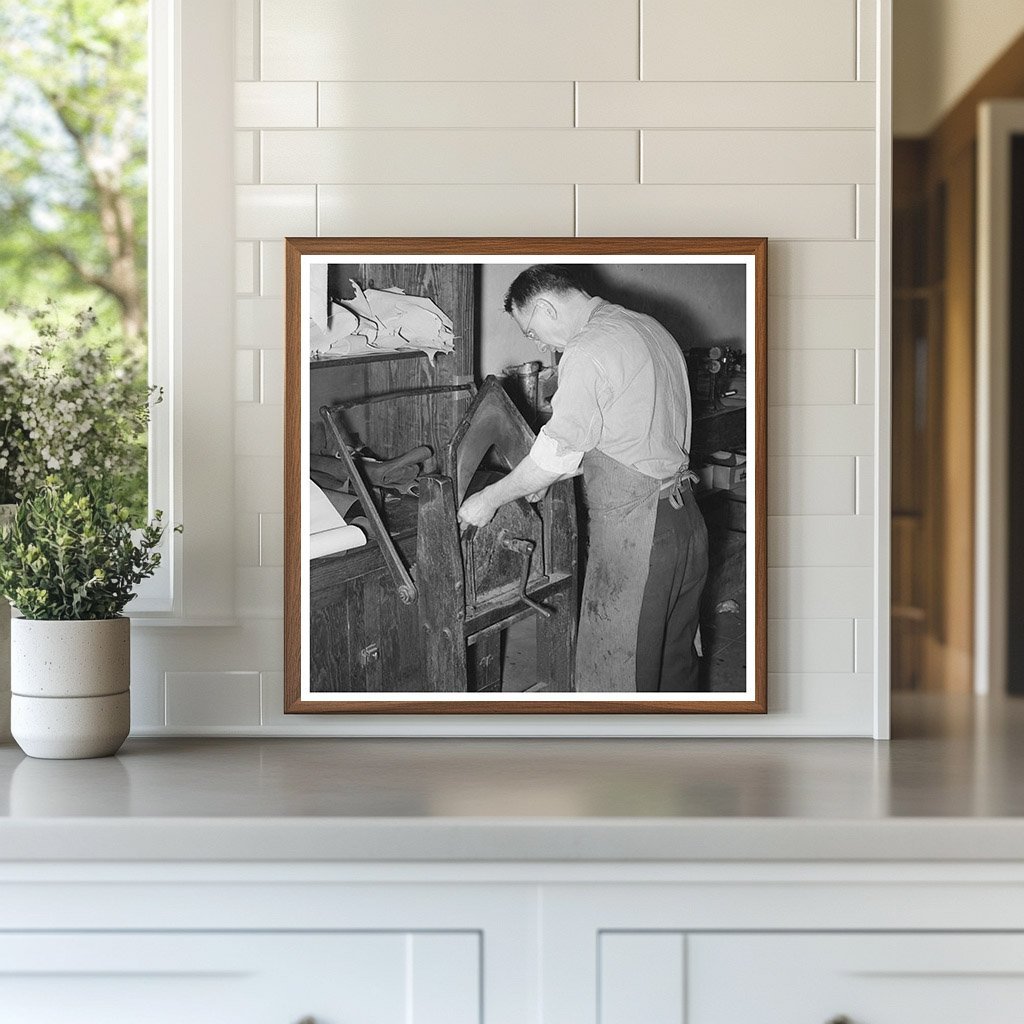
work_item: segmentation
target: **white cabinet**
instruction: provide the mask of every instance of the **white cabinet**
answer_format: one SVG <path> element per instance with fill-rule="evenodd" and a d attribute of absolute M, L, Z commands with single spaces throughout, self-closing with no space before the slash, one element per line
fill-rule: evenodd
<path fill-rule="evenodd" d="M 831 934 L 707 934 L 622 932 L 599 936 L 599 1024 L 722 1024 L 726 1022 L 755 1022 L 759 1024 L 827 1024 L 840 1020 L 861 1024 L 1003 1024 L 1020 1019 L 1024 1000 L 1024 938 L 1019 935 Z"/>
<path fill-rule="evenodd" d="M 481 972 L 483 949 L 480 933 L 238 934 L 170 933 L 77 933 L 0 936 L 0 1002 L 5 1020 L 50 1024 L 144 1020 L 149 1024 L 214 1021 L 226 1024 L 470 1024 L 515 1019 L 508 1006 L 490 1005 L 485 1016 Z M 1000 1024 L 1019 1019 L 1024 1000 L 1024 937 L 1016 935 L 827 934 L 708 934 L 617 932 L 600 935 L 595 951 L 598 985 L 592 1016 L 570 1015 L 597 1024 L 718 1024 L 750 1021 L 759 1024 L 826 1024 L 841 1018 L 856 1024 Z M 551 1006 L 521 1020 L 562 1024 L 564 1011 Z M 578 980 L 566 973 L 556 980 L 570 997 Z M 588 1004 L 577 992 L 575 1012 Z"/>
<path fill-rule="evenodd" d="M 30 1024 L 293 1024 L 311 1017 L 315 1024 L 532 1024 L 537 1021 L 536 956 L 537 892 L 534 886 L 494 884 L 464 886 L 454 882 L 466 868 L 441 867 L 448 880 L 416 881 L 411 877 L 430 865 L 386 869 L 313 864 L 186 864 L 86 864 L 0 865 L 0 1023 Z"/>
<path fill-rule="evenodd" d="M 693 1024 L 720 1024 L 724 1021 L 755 1021 L 759 1024 L 825 1024 L 841 1015 L 856 1024 L 1005 1024 L 1021 1020 L 1024 1013 L 1024 938 L 1019 935 L 836 934 L 768 935 L 689 935 L 686 940 L 687 998 L 675 1020 Z"/>
<path fill-rule="evenodd" d="M 39 1024 L 181 1024 L 299 1024 L 603 1024 L 825 1024 L 843 1016 L 855 1024 L 1006 1024 L 1024 1017 L 1024 865 L 807 864 L 419 862 L 385 864 L 354 863 L 0 864 L 0 1021 Z"/>
<path fill-rule="evenodd" d="M 588 883 L 544 886 L 542 936 L 543 1024 L 823 1024 L 842 1018 L 856 1024 L 1007 1024 L 1024 1019 L 1024 871 L 1020 865 L 796 864 L 696 864 L 635 866 Z"/>
<path fill-rule="evenodd" d="M 680 933 L 648 933 L 613 932 L 601 934 L 598 939 L 598 1013 L 600 1024 L 632 1024 L 641 1020 L 646 1024 L 679 1024 L 683 1021 L 687 997 L 685 971 L 685 935 Z"/>
<path fill-rule="evenodd" d="M 144 1021 L 148 1024 L 299 1024 L 482 1024 L 479 933 L 310 934 L 98 933 L 0 935 L 0 1018 L 37 1024 L 90 1024 Z"/>

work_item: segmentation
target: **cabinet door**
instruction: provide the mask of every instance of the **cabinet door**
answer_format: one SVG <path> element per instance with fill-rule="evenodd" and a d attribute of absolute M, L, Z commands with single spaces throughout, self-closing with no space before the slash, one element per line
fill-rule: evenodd
<path fill-rule="evenodd" d="M 223 1024 L 432 1024 L 481 1024 L 480 933 L 474 932 L 390 933 L 180 933 L 160 935 L 140 933 L 6 934 L 0 937 L 0 1016 L 3 1020 L 50 1024 L 145 1021 L 149 1024 L 179 1024 L 190 1021 Z"/>
<path fill-rule="evenodd" d="M 755 1021 L 759 1024 L 826 1024 L 837 1019 L 862 1024 L 1002 1024 L 1021 1019 L 1024 1002 L 1024 937 L 1012 934 L 889 934 L 689 935 L 686 940 L 687 1010 L 685 1024 L 720 1024 L 724 1021 Z"/>

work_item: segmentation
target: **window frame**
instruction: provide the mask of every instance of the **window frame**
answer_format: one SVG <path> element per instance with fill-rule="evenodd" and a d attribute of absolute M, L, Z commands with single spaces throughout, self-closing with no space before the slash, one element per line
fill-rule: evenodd
<path fill-rule="evenodd" d="M 163 390 L 163 401 L 154 407 L 149 434 L 149 508 L 163 510 L 165 523 L 185 525 L 181 535 L 168 531 L 162 546 L 163 563 L 125 610 L 140 625 L 228 625 L 234 623 L 234 397 L 233 388 L 234 176 L 233 172 L 234 4 L 229 0 L 150 0 L 149 57 L 149 380 Z"/>

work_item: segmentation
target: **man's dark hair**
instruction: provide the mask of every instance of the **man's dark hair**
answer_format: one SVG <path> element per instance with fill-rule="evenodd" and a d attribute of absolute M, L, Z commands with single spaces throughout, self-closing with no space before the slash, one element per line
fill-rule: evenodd
<path fill-rule="evenodd" d="M 548 292 L 563 294 L 575 291 L 586 292 L 579 272 L 574 266 L 558 265 L 534 265 L 520 273 L 512 283 L 506 294 L 504 302 L 504 311 L 511 314 L 513 307 L 521 310 L 538 295 Z"/>

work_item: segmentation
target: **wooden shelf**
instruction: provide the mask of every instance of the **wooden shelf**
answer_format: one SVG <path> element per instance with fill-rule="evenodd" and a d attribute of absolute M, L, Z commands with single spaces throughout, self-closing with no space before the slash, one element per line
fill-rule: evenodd
<path fill-rule="evenodd" d="M 397 350 L 383 350 L 379 352 L 365 353 L 321 359 L 309 359 L 310 371 L 346 365 L 345 366 L 394 360 L 426 358 L 426 353 L 421 351 Z"/>

